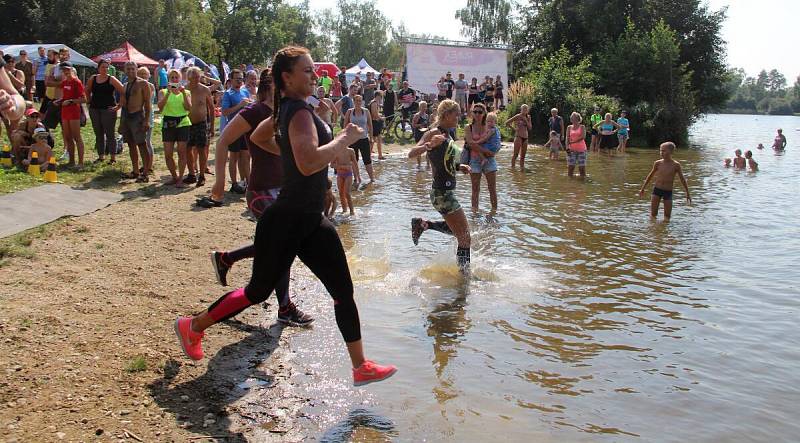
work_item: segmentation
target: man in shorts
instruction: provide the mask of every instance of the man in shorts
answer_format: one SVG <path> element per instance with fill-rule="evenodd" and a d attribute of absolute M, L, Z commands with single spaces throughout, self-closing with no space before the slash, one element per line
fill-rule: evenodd
<path fill-rule="evenodd" d="M 233 70 L 230 77 L 231 81 L 231 87 L 224 94 L 221 103 L 221 112 L 230 123 L 239 112 L 253 101 L 247 88 L 243 86 L 244 78 L 244 73 L 240 70 Z M 245 137 L 241 137 L 228 146 L 229 156 L 229 172 L 232 184 L 229 192 L 240 194 L 244 194 L 246 190 L 241 186 L 237 180 L 237 169 L 243 181 L 248 180 L 250 168 L 250 157 L 247 148 Z"/>
<path fill-rule="evenodd" d="M 373 100 L 368 103 L 368 108 L 371 120 L 372 120 L 372 127 L 373 131 L 371 135 L 372 143 L 373 146 L 377 147 L 378 157 L 381 160 L 386 159 L 383 155 L 383 151 L 381 135 L 384 125 L 384 118 L 381 116 L 380 111 L 382 106 L 384 91 L 377 91 Z"/>
<path fill-rule="evenodd" d="M 214 108 L 211 90 L 200 82 L 201 78 L 201 70 L 196 67 L 190 67 L 187 73 L 188 83 L 188 89 L 192 97 L 189 117 L 192 124 L 189 129 L 189 136 L 187 146 L 187 164 L 189 168 L 189 173 L 183 183 L 196 183 L 196 188 L 205 185 L 205 173 L 207 165 L 209 140 L 213 130 L 213 123 L 208 125 L 209 117 L 214 115 Z M 199 167 L 195 170 L 196 165 L 195 158 L 199 158 Z"/>
<path fill-rule="evenodd" d="M 124 92 L 120 98 L 121 120 L 120 118 L 119 132 L 123 137 L 123 141 L 128 144 L 132 167 L 132 171 L 128 177 L 143 182 L 148 181 L 149 167 L 153 163 L 148 149 L 146 136 L 150 126 L 150 116 L 152 112 L 151 90 L 147 81 L 138 77 L 137 73 L 138 65 L 132 61 L 127 61 L 124 66 L 127 81 L 123 86 Z M 139 154 L 141 154 L 143 168 L 140 176 L 139 161 Z"/>

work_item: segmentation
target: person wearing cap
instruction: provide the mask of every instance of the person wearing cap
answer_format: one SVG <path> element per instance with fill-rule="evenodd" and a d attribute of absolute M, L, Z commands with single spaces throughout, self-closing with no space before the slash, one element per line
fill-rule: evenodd
<path fill-rule="evenodd" d="M 13 156 L 16 162 L 20 162 L 25 157 L 23 148 L 33 144 L 33 135 L 36 129 L 43 129 L 45 125 L 41 124 L 40 112 L 33 108 L 28 108 L 25 112 L 25 117 L 20 123 L 17 129 L 11 133 L 10 138 Z"/>
<path fill-rule="evenodd" d="M 24 72 L 16 67 L 16 62 L 13 56 L 6 54 L 2 57 L 5 62 L 5 66 L 4 68 L 8 74 L 11 81 L 14 87 L 24 98 L 25 96 L 25 76 Z"/>
<path fill-rule="evenodd" d="M 77 154 L 78 158 L 77 165 L 82 168 L 84 164 L 84 144 L 80 130 L 80 123 L 82 111 L 82 104 L 86 102 L 85 89 L 83 83 L 77 77 L 71 63 L 66 61 L 59 65 L 62 75 L 61 90 L 62 88 L 62 98 L 56 102 L 61 108 L 61 116 L 62 134 L 68 155 L 68 161 L 67 166 L 76 166 L 75 152 L 77 147 Z"/>
<path fill-rule="evenodd" d="M 46 112 L 43 119 L 44 125 L 50 129 L 55 129 L 61 121 L 61 107 L 55 102 L 60 100 L 62 96 L 62 89 L 63 71 L 60 67 L 60 63 L 69 62 L 70 54 L 68 49 L 63 48 L 58 51 L 57 56 L 53 60 L 52 67 L 47 68 L 47 74 L 45 80 L 45 84 L 47 87 L 46 95 L 49 100 Z M 51 102 L 55 106 L 50 106 Z"/>
<path fill-rule="evenodd" d="M 26 168 L 30 165 L 33 157 L 33 152 L 36 152 L 39 164 L 40 165 L 46 164 L 52 155 L 52 149 L 47 140 L 50 139 L 50 135 L 45 127 L 39 127 L 41 128 L 36 128 L 32 136 L 33 142 L 29 148 L 26 157 L 21 162 L 21 167 Z"/>

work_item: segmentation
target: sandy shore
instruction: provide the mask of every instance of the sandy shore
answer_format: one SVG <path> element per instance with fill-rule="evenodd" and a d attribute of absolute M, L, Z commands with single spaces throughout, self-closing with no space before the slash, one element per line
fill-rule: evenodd
<path fill-rule="evenodd" d="M 306 400 L 293 393 L 290 378 L 294 370 L 284 355 L 289 335 L 304 332 L 276 325 L 276 301 L 266 310 L 256 307 L 215 329 L 206 339 L 207 358 L 195 364 L 183 356 L 177 345 L 171 324 L 177 315 L 200 311 L 224 292 L 213 277 L 207 253 L 213 249 L 234 247 L 252 240 L 255 224 L 246 217 L 244 200 L 228 197 L 227 206 L 210 210 L 196 209 L 193 201 L 209 188 L 178 191 L 159 183 L 140 188 L 128 183 L 121 190 L 127 199 L 95 213 L 50 225 L 44 238 L 33 241 L 34 259 L 16 258 L 2 269 L 0 292 L 0 369 L 5 377 L 0 384 L 0 442 L 59 441 L 269 441 L 298 441 L 304 438 L 292 424 Z M 250 275 L 250 260 L 233 269 L 228 281 L 242 286 Z M 291 291 L 301 293 L 309 272 L 296 265 Z"/>

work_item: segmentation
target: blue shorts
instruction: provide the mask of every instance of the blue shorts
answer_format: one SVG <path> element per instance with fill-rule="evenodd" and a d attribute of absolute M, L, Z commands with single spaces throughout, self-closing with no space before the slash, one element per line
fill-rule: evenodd
<path fill-rule="evenodd" d="M 471 157 L 469 165 L 473 174 L 480 173 L 496 172 L 498 169 L 497 163 L 495 157 L 487 157 L 485 164 L 481 165 L 484 159 L 480 157 L 475 158 Z"/>

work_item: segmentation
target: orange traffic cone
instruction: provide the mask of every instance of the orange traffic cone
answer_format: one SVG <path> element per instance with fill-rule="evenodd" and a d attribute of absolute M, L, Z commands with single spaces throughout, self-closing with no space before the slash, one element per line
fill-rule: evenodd
<path fill-rule="evenodd" d="M 54 156 L 51 156 L 48 163 L 47 168 L 44 174 L 44 181 L 51 183 L 58 183 L 57 175 L 56 160 Z"/>
<path fill-rule="evenodd" d="M 35 151 L 31 152 L 32 157 L 30 163 L 28 167 L 28 172 L 31 176 L 36 177 L 40 177 L 40 169 L 38 157 L 38 153 Z"/>
<path fill-rule="evenodd" d="M 0 151 L 0 166 L 9 167 L 13 166 L 12 165 L 11 154 L 11 150 L 9 146 L 8 145 L 4 145 L 2 151 Z"/>

